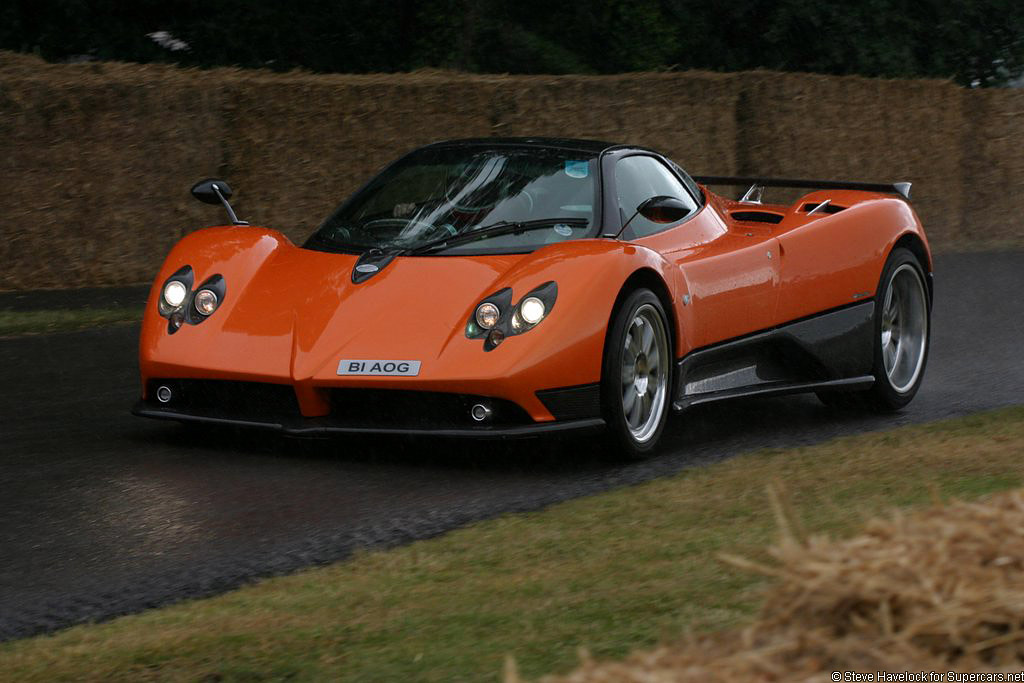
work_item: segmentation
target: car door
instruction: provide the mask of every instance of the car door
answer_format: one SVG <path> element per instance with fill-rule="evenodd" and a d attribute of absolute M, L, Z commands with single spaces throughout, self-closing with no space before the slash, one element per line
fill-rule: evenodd
<path fill-rule="evenodd" d="M 771 230 L 759 227 L 736 229 L 731 221 L 722 217 L 714 206 L 700 204 L 675 173 L 658 159 L 645 155 L 631 155 L 620 159 L 616 164 L 615 181 L 620 213 L 625 223 L 634 214 L 640 203 L 653 196 L 664 195 L 676 197 L 693 205 L 693 213 L 680 223 L 667 225 L 655 223 L 636 214 L 622 236 L 656 250 L 683 270 L 690 287 L 690 300 L 684 305 L 692 305 L 695 328 L 689 332 L 695 347 L 705 346 L 770 327 L 774 324 L 779 287 L 779 244 Z"/>

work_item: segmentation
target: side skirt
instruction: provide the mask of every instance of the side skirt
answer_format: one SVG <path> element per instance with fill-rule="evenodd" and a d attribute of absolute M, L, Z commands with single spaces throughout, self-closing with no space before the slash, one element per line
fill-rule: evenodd
<path fill-rule="evenodd" d="M 826 381 L 798 383 L 780 383 L 776 385 L 760 385 L 683 397 L 673 402 L 673 410 L 682 411 L 697 405 L 731 399 L 759 396 L 766 396 L 804 393 L 821 390 L 834 391 L 851 391 L 871 388 L 875 381 L 874 376 L 868 375 L 860 377 Z"/>
<path fill-rule="evenodd" d="M 824 391 L 851 391 L 869 388 L 875 382 L 871 372 L 873 361 L 873 330 L 874 302 L 869 300 L 840 308 L 737 339 L 693 351 L 677 363 L 674 409 L 679 412 L 695 405 L 742 397 Z"/>

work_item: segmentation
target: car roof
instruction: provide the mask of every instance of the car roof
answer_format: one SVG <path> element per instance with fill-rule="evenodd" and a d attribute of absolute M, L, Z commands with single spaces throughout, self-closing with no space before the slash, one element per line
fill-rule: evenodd
<path fill-rule="evenodd" d="M 433 147 L 486 146 L 505 145 L 509 146 L 568 149 L 596 153 L 600 153 L 611 148 L 625 147 L 621 144 L 595 140 L 552 137 L 486 137 L 484 138 L 471 138 L 447 140 L 433 143 L 423 148 L 429 148 Z"/>

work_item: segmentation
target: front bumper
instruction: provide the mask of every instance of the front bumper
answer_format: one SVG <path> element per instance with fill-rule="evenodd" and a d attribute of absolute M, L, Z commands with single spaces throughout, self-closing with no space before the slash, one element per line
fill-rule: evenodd
<path fill-rule="evenodd" d="M 556 419 L 552 421 L 536 421 L 521 407 L 513 402 L 495 397 L 428 391 L 334 387 L 322 389 L 320 398 L 328 408 L 326 414 L 315 416 L 303 415 L 294 385 L 223 380 L 160 379 L 149 381 L 144 399 L 137 403 L 132 412 L 143 417 L 266 429 L 297 436 L 310 436 L 334 434 L 394 434 L 481 438 L 510 438 L 599 429 L 605 424 L 601 418 L 596 385 L 538 392 Z M 481 403 L 487 408 L 487 416 L 478 419 L 473 415 Z"/>

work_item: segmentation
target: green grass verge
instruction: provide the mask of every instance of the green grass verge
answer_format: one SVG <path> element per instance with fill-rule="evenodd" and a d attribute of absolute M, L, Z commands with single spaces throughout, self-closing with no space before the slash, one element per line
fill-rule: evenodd
<path fill-rule="evenodd" d="M 16 311 L 8 310 L 0 310 L 0 337 L 16 336 L 30 334 L 45 334 L 76 330 L 105 325 L 141 321 L 143 311 L 143 307 L 125 307 L 112 309 L 46 310 Z"/>
<path fill-rule="evenodd" d="M 755 453 L 646 484 L 567 502 L 539 512 L 507 516 L 394 550 L 359 554 L 348 562 L 269 580 L 211 599 L 194 601 L 64 632 L 0 645 L 0 670 L 13 680 L 300 680 L 413 681 L 499 680 L 504 656 L 514 654 L 521 674 L 532 677 L 573 668 L 581 645 L 600 657 L 617 657 L 691 630 L 719 629 L 743 624 L 757 611 L 763 579 L 726 566 L 714 558 L 720 550 L 759 559 L 777 534 L 764 487 L 776 479 L 784 484 L 796 516 L 808 531 L 843 535 L 857 530 L 865 519 L 895 507 L 928 503 L 934 494 L 968 499 L 1021 485 L 1024 474 L 1024 407 L 950 421 L 840 439 L 813 447 Z"/>

